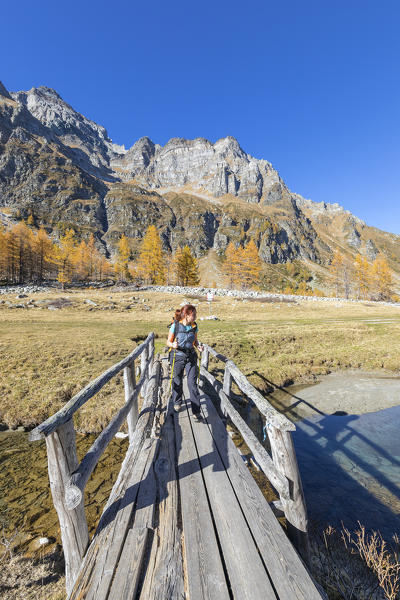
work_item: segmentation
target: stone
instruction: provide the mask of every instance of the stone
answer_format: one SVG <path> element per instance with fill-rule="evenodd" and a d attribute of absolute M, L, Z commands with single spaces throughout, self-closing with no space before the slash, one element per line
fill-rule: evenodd
<path fill-rule="evenodd" d="M 84 303 L 94 307 L 98 306 L 97 305 L 97 303 L 96 303 L 90 299 L 86 299 L 85 298 Z"/>

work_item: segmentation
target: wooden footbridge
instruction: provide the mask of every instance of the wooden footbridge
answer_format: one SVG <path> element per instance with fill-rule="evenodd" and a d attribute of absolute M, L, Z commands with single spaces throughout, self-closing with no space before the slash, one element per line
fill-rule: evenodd
<path fill-rule="evenodd" d="M 154 355 L 154 335 L 150 334 L 132 353 L 90 383 L 58 412 L 31 432 L 30 440 L 46 438 L 50 484 L 54 503 L 59 518 L 66 568 L 66 585 L 68 600 L 151 600 L 187 599 L 194 600 L 315 600 L 326 597 L 313 580 L 306 567 L 309 559 L 306 509 L 291 435 L 294 425 L 268 403 L 247 380 L 234 363 L 207 345 L 203 353 L 200 376 L 202 421 L 194 421 L 188 406 L 184 404 L 179 413 L 175 413 L 169 403 L 169 380 L 167 359 Z M 119 474 L 103 512 L 93 539 L 89 540 L 84 508 L 84 488 L 103 451 L 125 420 L 128 424 L 129 446 Z M 79 464 L 77 458 L 72 415 L 114 376 L 123 370 L 126 403 L 99 436 Z M 271 452 L 266 451 L 235 409 L 230 400 L 232 379 L 265 417 Z M 271 505 L 267 502 L 227 432 L 225 425 L 227 418 L 239 430 L 258 464 L 281 498 Z M 225 363 L 224 380 L 219 383 L 207 369 L 210 354 Z M 286 516 L 287 535 L 276 518 L 278 514 Z M 141 392 L 144 401 L 138 413 L 138 399 Z M 140 359 L 140 379 L 136 379 Z"/>

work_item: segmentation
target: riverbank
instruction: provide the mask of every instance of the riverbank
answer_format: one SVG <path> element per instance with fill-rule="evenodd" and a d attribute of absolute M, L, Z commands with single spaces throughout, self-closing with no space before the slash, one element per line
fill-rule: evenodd
<path fill-rule="evenodd" d="M 284 413 L 292 420 L 297 421 L 309 417 L 321 415 L 359 415 L 378 411 L 400 405 L 400 376 L 385 374 L 379 371 L 367 372 L 360 370 L 349 369 L 345 371 L 339 371 L 318 377 L 316 382 L 312 385 L 294 385 L 287 388 L 273 390 L 269 396 L 270 402 L 279 410 Z"/>

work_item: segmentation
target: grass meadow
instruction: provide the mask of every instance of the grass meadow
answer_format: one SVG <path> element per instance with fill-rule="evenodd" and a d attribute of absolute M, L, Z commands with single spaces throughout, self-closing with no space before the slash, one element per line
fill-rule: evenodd
<path fill-rule="evenodd" d="M 400 307 L 367 303 L 299 301 L 295 303 L 280 303 L 244 301 L 225 297 L 215 299 L 210 310 L 221 320 L 215 321 L 201 321 L 209 312 L 208 304 L 202 299 L 144 291 L 139 292 L 100 290 L 70 291 L 31 295 L 35 305 L 29 308 L 10 308 L 5 304 L 0 304 L 0 421 L 11 428 L 34 426 L 56 411 L 88 382 L 127 354 L 152 330 L 156 333 L 156 352 L 163 352 L 169 323 L 175 307 L 188 300 L 198 305 L 199 338 L 234 360 L 257 388 L 264 393 L 273 387 L 314 381 L 318 376 L 337 370 L 352 368 L 381 371 L 396 374 L 400 369 Z M 124 401 L 122 375 L 112 380 L 77 413 L 76 428 L 82 432 L 96 432 L 101 430 Z M 3 302 L 28 302 L 29 298 L 22 301 L 2 295 Z M 217 371 L 223 365 L 211 362 L 211 368 Z M 61 297 L 69 302 L 60 302 Z M 87 303 L 90 299 L 96 306 Z"/>

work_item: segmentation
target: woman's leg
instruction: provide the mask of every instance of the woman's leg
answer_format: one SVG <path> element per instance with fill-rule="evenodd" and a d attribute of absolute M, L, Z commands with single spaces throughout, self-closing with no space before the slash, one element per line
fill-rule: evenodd
<path fill-rule="evenodd" d="M 189 360 L 185 368 L 190 396 L 192 413 L 196 415 L 200 414 L 200 396 L 197 384 L 197 356 L 194 352 L 189 358 Z"/>
<path fill-rule="evenodd" d="M 172 403 L 175 405 L 180 405 L 182 401 L 183 375 L 184 375 L 183 369 L 184 369 L 186 357 L 176 353 L 173 372 L 172 393 Z"/>

